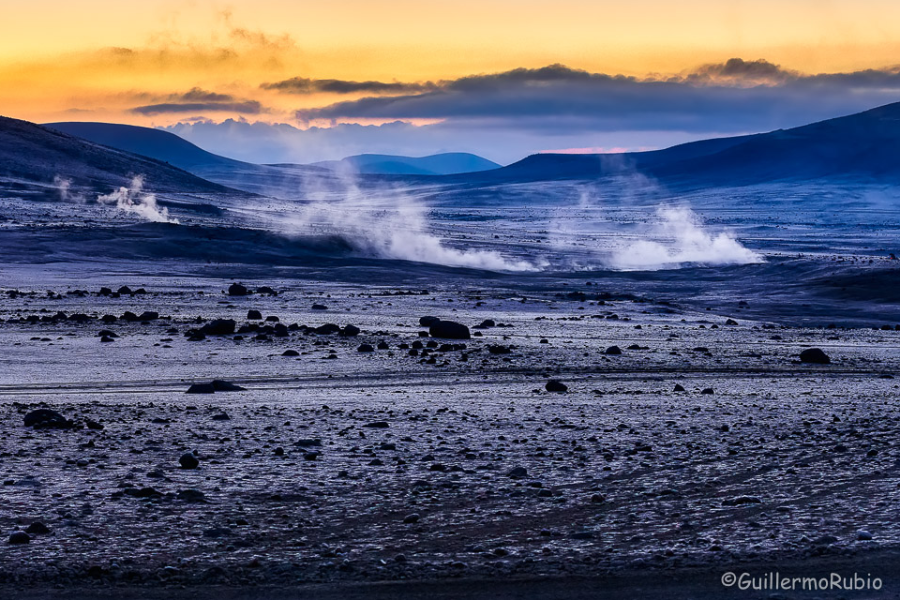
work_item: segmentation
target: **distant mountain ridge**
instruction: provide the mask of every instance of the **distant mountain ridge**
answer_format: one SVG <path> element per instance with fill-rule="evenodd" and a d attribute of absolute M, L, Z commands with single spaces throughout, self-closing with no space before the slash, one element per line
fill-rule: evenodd
<path fill-rule="evenodd" d="M 360 174 L 381 175 L 446 175 L 470 173 L 498 169 L 501 165 L 471 153 L 442 153 L 418 158 L 394 155 L 366 154 L 347 157 L 341 160 L 316 162 L 310 165 L 332 169 L 348 168 Z"/>
<path fill-rule="evenodd" d="M 7 179 L 5 186 L 53 186 L 55 180 L 64 180 L 75 186 L 108 191 L 112 187 L 129 185 L 133 176 L 142 175 L 147 190 L 164 192 L 226 193 L 232 191 L 225 187 L 205 180 L 175 166 L 144 156 L 102 145 L 52 129 L 25 121 L 0 116 L 0 178 Z"/>
<path fill-rule="evenodd" d="M 188 171 L 199 167 L 210 166 L 240 166 L 250 164 L 224 157 L 207 151 L 173 133 L 157 129 L 130 125 L 93 122 L 60 122 L 47 124 L 43 126 L 96 143 L 156 159 Z"/>
<path fill-rule="evenodd" d="M 483 179 L 493 178 L 499 181 L 532 181 L 562 179 L 591 179 L 636 172 L 653 177 L 668 185 L 693 187 L 702 186 L 751 185 L 772 182 L 819 180 L 877 182 L 900 182 L 900 102 L 859 113 L 789 129 L 760 134 L 706 140 L 679 145 L 658 151 L 614 154 L 573 155 L 569 154 L 536 154 L 491 173 L 481 174 Z"/>

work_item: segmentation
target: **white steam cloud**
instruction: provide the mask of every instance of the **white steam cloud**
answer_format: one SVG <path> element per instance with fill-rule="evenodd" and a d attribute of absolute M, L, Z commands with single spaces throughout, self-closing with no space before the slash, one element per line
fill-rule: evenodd
<path fill-rule="evenodd" d="M 123 186 L 109 194 L 98 196 L 97 202 L 101 204 L 114 204 L 120 210 L 135 214 L 147 220 L 154 222 L 178 223 L 178 219 L 168 217 L 168 210 L 164 207 L 159 207 L 154 194 L 143 191 L 143 176 L 139 175 L 134 177 L 128 187 Z"/>
<path fill-rule="evenodd" d="M 570 268 L 580 269 L 649 270 L 673 269 L 689 266 L 720 266 L 762 263 L 762 256 L 742 245 L 730 231 L 712 230 L 688 205 L 670 205 L 663 190 L 648 178 L 619 177 L 611 187 L 579 188 L 577 205 L 559 208 L 552 214 L 549 226 L 549 241 Z M 598 191 L 609 192 L 609 199 L 602 204 L 595 199 Z"/>
<path fill-rule="evenodd" d="M 80 193 L 74 193 L 71 189 L 72 183 L 71 179 L 66 178 L 60 175 L 55 175 L 53 182 L 53 186 L 57 191 L 62 202 L 76 202 L 81 203 L 85 202 L 85 198 Z"/>
<path fill-rule="evenodd" d="M 699 265 L 716 266 L 749 264 L 762 262 L 762 256 L 740 244 L 731 233 L 726 231 L 713 233 L 704 228 L 702 221 L 690 208 L 682 207 L 660 206 L 656 212 L 656 222 L 651 225 L 647 234 L 648 238 L 628 243 L 613 251 L 608 263 L 614 268 L 625 270 L 653 270 L 677 268 L 687 265 Z"/>
<path fill-rule="evenodd" d="M 495 251 L 475 249 L 462 249 L 451 247 L 431 232 L 427 212 L 420 201 L 398 189 L 378 190 L 360 190 L 351 173 L 342 173 L 339 178 L 317 188 L 309 182 L 305 193 L 308 202 L 285 220 L 287 233 L 292 235 L 313 234 L 339 235 L 360 252 L 379 258 L 394 259 L 458 267 L 503 271 L 536 271 L 541 267 L 525 260 L 508 258 Z"/>

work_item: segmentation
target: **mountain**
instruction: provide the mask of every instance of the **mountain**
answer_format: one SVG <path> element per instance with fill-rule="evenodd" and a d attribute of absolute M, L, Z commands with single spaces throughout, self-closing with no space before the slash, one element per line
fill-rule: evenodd
<path fill-rule="evenodd" d="M 0 117 L 0 179 L 5 187 L 26 188 L 54 187 L 54 180 L 68 180 L 72 186 L 108 191 L 112 187 L 127 186 L 135 175 L 143 175 L 146 189 L 159 192 L 219 193 L 232 191 L 227 188 L 203 179 L 176 167 L 154 159 L 102 145 L 26 121 Z"/>
<path fill-rule="evenodd" d="M 481 175 L 500 181 L 533 181 L 563 179 L 592 179 L 638 172 L 655 178 L 667 185 L 693 187 L 729 185 L 752 185 L 772 182 L 821 180 L 855 182 L 900 182 L 900 103 L 894 103 L 864 112 L 770 133 L 707 140 L 680 145 L 659 151 L 600 155 L 539 154 L 530 156 L 504 168 Z"/>
<path fill-rule="evenodd" d="M 298 190 L 303 189 L 305 178 L 310 175 L 329 178 L 333 176 L 331 170 L 319 167 L 304 165 L 287 165 L 279 166 L 261 165 L 236 160 L 211 153 L 172 133 L 151 128 L 119 124 L 103 123 L 64 122 L 47 124 L 45 127 L 113 148 L 141 155 L 170 164 L 204 179 L 230 188 L 253 193 L 286 197 L 296 196 Z"/>
<path fill-rule="evenodd" d="M 151 128 L 119 124 L 88 122 L 60 122 L 43 125 L 46 127 L 99 144 L 141 155 L 165 162 L 184 170 L 192 171 L 196 168 L 210 166 L 241 166 L 247 163 L 213 154 L 195 145 L 172 133 Z"/>
<path fill-rule="evenodd" d="M 418 158 L 391 155 L 365 154 L 348 157 L 338 161 L 326 161 L 315 163 L 312 165 L 336 170 L 346 168 L 360 174 L 383 175 L 450 175 L 485 171 L 500 168 L 501 165 L 473 154 L 465 153 L 444 153 Z"/>

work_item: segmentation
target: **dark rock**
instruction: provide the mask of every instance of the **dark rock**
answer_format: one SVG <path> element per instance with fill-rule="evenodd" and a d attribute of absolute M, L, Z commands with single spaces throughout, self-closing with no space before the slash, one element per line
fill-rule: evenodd
<path fill-rule="evenodd" d="M 236 323 L 233 319 L 216 319 L 204 325 L 199 330 L 200 333 L 206 335 L 229 335 L 235 333 Z"/>
<path fill-rule="evenodd" d="M 30 536 L 26 533 L 21 531 L 16 531 L 10 535 L 8 539 L 8 543 L 13 544 L 28 544 L 31 540 Z"/>
<path fill-rule="evenodd" d="M 98 422 L 91 419 L 85 419 L 85 425 L 88 429 L 93 430 L 98 430 L 96 431 L 102 430 L 105 428 L 103 424 Z"/>
<path fill-rule="evenodd" d="M 229 286 L 228 291 L 228 295 L 233 296 L 246 296 L 250 294 L 250 290 L 246 287 L 238 283 L 234 283 Z"/>
<path fill-rule="evenodd" d="M 706 388 L 701 391 L 701 394 L 709 395 L 713 395 L 715 393 L 714 392 L 713 388 Z"/>
<path fill-rule="evenodd" d="M 70 429 L 74 427 L 74 423 L 66 418 L 58 412 L 48 409 L 40 409 L 27 413 L 24 418 L 24 425 L 36 429 Z"/>
<path fill-rule="evenodd" d="M 313 310 L 318 310 L 322 311 L 327 310 L 327 306 L 320 304 L 313 304 L 311 308 Z"/>
<path fill-rule="evenodd" d="M 199 465 L 199 461 L 196 456 L 192 453 L 185 453 L 180 457 L 179 462 L 181 468 L 186 469 L 196 469 Z"/>
<path fill-rule="evenodd" d="M 298 351 L 291 349 L 290 349 L 283 351 L 282 356 L 291 357 L 296 357 L 300 355 Z"/>
<path fill-rule="evenodd" d="M 432 316 L 424 316 L 419 319 L 419 325 L 425 327 L 430 327 L 431 325 L 440 321 L 440 319 L 436 317 Z"/>
<path fill-rule="evenodd" d="M 197 383 L 191 385 L 186 392 L 188 394 L 211 394 L 216 392 L 215 387 L 210 383 Z"/>
<path fill-rule="evenodd" d="M 34 522 L 24 531 L 29 534 L 38 534 L 36 535 L 46 534 L 50 533 L 50 529 L 46 525 L 41 522 Z"/>
<path fill-rule="evenodd" d="M 605 350 L 605 354 L 610 355 L 621 355 L 622 351 L 618 346 L 614 345 L 609 347 Z"/>
<path fill-rule="evenodd" d="M 262 315 L 260 311 L 252 309 L 249 309 L 247 315 L 247 319 L 250 320 L 262 320 Z"/>
<path fill-rule="evenodd" d="M 522 478 L 528 475 L 527 469 L 523 467 L 519 466 L 514 468 L 507 472 L 507 477 L 514 478 Z"/>
<path fill-rule="evenodd" d="M 364 343 L 360 345 L 357 349 L 358 352 L 363 353 L 369 353 L 374 352 L 374 348 L 372 345 Z"/>
<path fill-rule="evenodd" d="M 321 439 L 315 438 L 305 438 L 297 441 L 294 445 L 301 447 L 317 447 L 322 445 Z"/>
<path fill-rule="evenodd" d="M 813 364 L 830 364 L 831 360 L 820 348 L 810 348 L 802 351 L 799 355 L 801 362 Z"/>
<path fill-rule="evenodd" d="M 364 425 L 362 427 L 371 428 L 387 428 L 390 426 L 388 422 L 382 421 L 371 422 Z"/>
<path fill-rule="evenodd" d="M 418 523 L 419 519 L 420 521 L 420 516 L 417 514 L 411 514 L 406 516 L 403 520 L 404 525 L 405 524 L 413 524 Z"/>
<path fill-rule="evenodd" d="M 225 380 L 213 380 L 211 384 L 213 388 L 216 392 L 228 392 L 245 391 L 246 388 L 236 384 L 229 382 Z"/>
<path fill-rule="evenodd" d="M 361 332 L 360 328 L 350 324 L 347 324 L 339 333 L 339 335 L 345 337 L 355 337 Z"/>
<path fill-rule="evenodd" d="M 567 392 L 568 388 L 565 384 L 555 379 L 551 379 L 546 383 L 545 388 L 548 392 Z"/>
<path fill-rule="evenodd" d="M 227 421 L 231 420 L 230 416 L 227 413 L 223 412 L 219 413 L 212 416 L 211 419 L 215 421 Z"/>
<path fill-rule="evenodd" d="M 685 389 L 682 385 L 678 384 L 676 384 L 673 390 L 675 392 L 683 392 L 686 390 Z"/>
<path fill-rule="evenodd" d="M 470 339 L 471 335 L 468 327 L 457 322 L 440 320 L 429 325 L 429 332 L 432 337 L 451 339 Z"/>

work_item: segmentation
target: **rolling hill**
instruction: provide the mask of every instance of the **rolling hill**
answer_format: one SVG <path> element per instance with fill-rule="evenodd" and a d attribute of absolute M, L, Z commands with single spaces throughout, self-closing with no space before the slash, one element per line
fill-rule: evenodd
<path fill-rule="evenodd" d="M 198 167 L 215 166 L 242 166 L 248 164 L 243 162 L 213 154 L 195 145 L 172 133 L 151 128 L 119 124 L 88 122 L 61 122 L 45 124 L 44 126 L 88 141 L 148 157 L 168 163 L 181 169 L 190 171 Z"/>
<path fill-rule="evenodd" d="M 225 193 L 231 190 L 161 161 L 102 145 L 26 121 L 0 117 L 0 179 L 4 180 L 4 187 L 39 187 L 54 186 L 54 180 L 63 179 L 78 187 L 100 190 L 127 185 L 135 175 L 143 175 L 146 189 L 159 192 Z"/>
<path fill-rule="evenodd" d="M 348 168 L 357 173 L 375 175 L 443 175 L 460 174 L 484 171 L 501 168 L 499 164 L 470 153 L 444 153 L 418 158 L 392 155 L 366 154 L 348 157 L 338 161 L 324 161 L 312 165 L 332 169 Z"/>
<path fill-rule="evenodd" d="M 900 182 L 900 102 L 863 112 L 790 129 L 761 134 L 707 140 L 680 145 L 658 151 L 601 155 L 543 154 L 533 155 L 496 171 L 480 174 L 479 180 L 532 181 L 563 179 L 591 179 L 636 172 L 651 176 L 668 185 L 694 187 L 730 185 L 750 185 L 775 182 L 797 181 Z"/>

